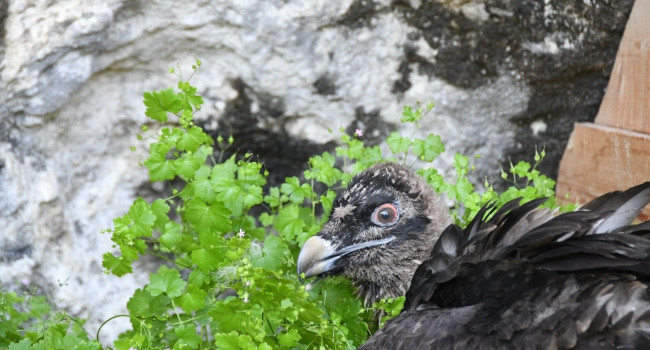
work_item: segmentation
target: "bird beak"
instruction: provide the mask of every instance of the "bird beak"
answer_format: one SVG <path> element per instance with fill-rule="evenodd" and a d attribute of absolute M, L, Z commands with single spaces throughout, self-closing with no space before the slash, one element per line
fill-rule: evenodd
<path fill-rule="evenodd" d="M 339 249 L 329 241 L 317 236 L 313 236 L 305 242 L 300 252 L 297 263 L 297 269 L 298 275 L 305 272 L 305 278 L 319 275 L 332 270 L 336 267 L 336 262 L 342 257 L 355 251 L 378 245 L 386 244 L 395 239 L 395 235 L 383 239 L 370 241 L 343 247 Z"/>
<path fill-rule="evenodd" d="M 331 270 L 333 263 L 338 259 L 324 260 L 332 255 L 335 251 L 330 241 L 325 240 L 317 236 L 312 236 L 306 241 L 301 250 L 297 262 L 297 269 L 298 275 L 304 272 L 306 278 L 318 275 Z"/>

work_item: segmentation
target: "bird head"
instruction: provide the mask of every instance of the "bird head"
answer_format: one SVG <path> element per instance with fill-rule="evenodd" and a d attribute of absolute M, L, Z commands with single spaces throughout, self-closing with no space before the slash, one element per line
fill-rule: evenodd
<path fill-rule="evenodd" d="M 439 235 L 452 221 L 447 208 L 429 185 L 411 170 L 393 163 L 382 163 L 374 166 L 360 173 L 352 180 L 347 188 L 336 197 L 329 220 L 319 233 L 306 241 L 299 255 L 297 265 L 299 274 L 304 273 L 306 278 L 317 276 L 342 275 L 350 278 L 358 288 L 359 294 L 367 306 L 380 298 L 403 296 L 408 289 L 411 278 L 416 269 L 428 256 Z"/>

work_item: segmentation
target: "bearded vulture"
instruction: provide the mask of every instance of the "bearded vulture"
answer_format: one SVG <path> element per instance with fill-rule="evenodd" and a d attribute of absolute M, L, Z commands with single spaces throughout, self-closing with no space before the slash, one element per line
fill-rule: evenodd
<path fill-rule="evenodd" d="M 368 349 L 650 349 L 650 221 L 635 225 L 630 225 L 650 199 L 650 181 L 625 191 L 609 193 L 595 199 L 575 212 L 559 214 L 540 208 L 544 198 L 520 205 L 517 199 L 497 210 L 493 203 L 486 204 L 465 229 L 453 224 L 446 206 L 425 181 L 409 169 L 393 163 L 383 163 L 358 174 L 335 200 L 330 218 L 319 233 L 306 241 L 299 255 L 296 269 L 306 277 L 342 275 L 352 280 L 366 305 L 383 298 L 407 295 L 404 310 L 370 338 L 361 348 Z"/>

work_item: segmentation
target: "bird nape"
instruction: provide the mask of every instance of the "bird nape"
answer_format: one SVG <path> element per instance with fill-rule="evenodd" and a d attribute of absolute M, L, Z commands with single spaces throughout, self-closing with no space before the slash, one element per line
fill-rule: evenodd
<path fill-rule="evenodd" d="M 452 225 L 447 209 L 424 180 L 408 169 L 394 163 L 384 163 L 372 167 L 356 176 L 345 190 L 335 199 L 330 219 L 319 233 L 305 242 L 298 259 L 298 272 L 308 276 L 346 275 L 358 287 L 359 295 L 367 305 L 381 298 L 407 295 L 404 310 L 370 338 L 361 348 L 368 349 L 429 348 L 479 348 L 483 349 L 576 348 L 602 349 L 623 348 L 650 348 L 650 221 L 635 225 L 630 224 L 650 201 L 650 181 L 625 191 L 609 193 L 595 199 L 575 212 L 559 214 L 538 207 L 543 199 L 521 205 L 515 200 L 498 209 L 492 203 L 486 204 L 465 229 Z"/>

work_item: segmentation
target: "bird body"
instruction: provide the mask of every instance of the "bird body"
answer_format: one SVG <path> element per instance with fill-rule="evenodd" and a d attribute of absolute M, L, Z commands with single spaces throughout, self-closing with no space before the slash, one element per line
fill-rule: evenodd
<path fill-rule="evenodd" d="M 446 209 L 424 181 L 411 171 L 392 163 L 375 166 L 359 174 L 335 200 L 333 213 L 321 232 L 306 242 L 298 258 L 298 272 L 305 272 L 307 277 L 341 274 L 352 279 L 367 304 L 380 298 L 407 295 L 404 310 L 370 338 L 362 349 L 454 348 L 490 349 L 571 348 L 609 349 L 616 348 L 650 348 L 650 222 L 629 226 L 650 199 L 650 181 L 623 192 L 614 192 L 601 196 L 574 212 L 557 215 L 539 207 L 543 199 L 520 205 L 514 200 L 497 210 L 492 203 L 486 204 L 465 229 L 452 225 Z"/>

